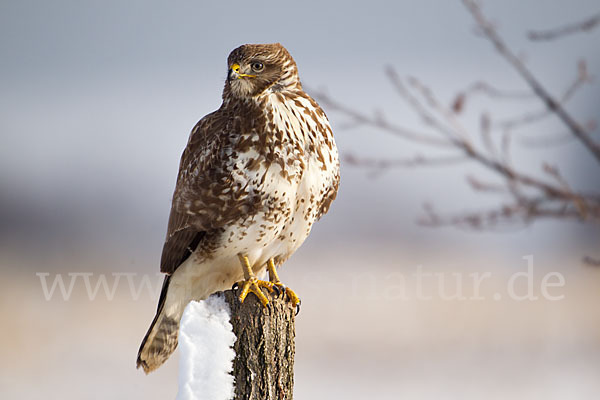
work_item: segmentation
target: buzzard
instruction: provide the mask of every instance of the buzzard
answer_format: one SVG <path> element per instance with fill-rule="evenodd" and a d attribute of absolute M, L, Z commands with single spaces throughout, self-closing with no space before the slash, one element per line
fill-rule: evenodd
<path fill-rule="evenodd" d="M 337 149 L 327 117 L 317 103 L 303 91 L 294 59 L 280 43 L 272 44 L 247 44 L 234 49 L 228 57 L 228 73 L 219 109 L 201 119 L 194 127 L 182 156 L 161 261 L 161 272 L 166 273 L 156 314 L 141 344 L 137 358 L 137 366 L 149 373 L 164 363 L 176 347 L 179 322 L 185 307 L 190 301 L 203 299 L 215 292 L 228 289 L 237 282 L 242 303 L 250 291 L 265 305 L 269 302 L 261 289 L 282 288 L 294 307 L 299 301 L 297 295 L 281 283 L 275 269 L 287 260 L 307 238 L 314 222 L 327 212 L 336 195 L 339 182 L 339 163 Z M 269 281 L 258 280 L 256 276 L 268 269 Z"/>

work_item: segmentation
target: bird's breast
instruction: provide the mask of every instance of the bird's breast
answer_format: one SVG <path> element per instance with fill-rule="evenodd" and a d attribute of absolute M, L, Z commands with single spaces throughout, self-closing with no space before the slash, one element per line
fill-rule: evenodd
<path fill-rule="evenodd" d="M 234 180 L 245 187 L 250 198 L 260 198 L 260 207 L 251 215 L 247 215 L 225 233 L 226 247 L 236 252 L 242 252 L 261 264 L 271 257 L 283 262 L 302 244 L 309 234 L 314 223 L 321 214 L 320 205 L 331 187 L 336 184 L 338 173 L 338 155 L 328 122 L 324 114 L 310 101 L 302 97 L 290 100 L 279 94 L 272 94 L 272 101 L 264 108 L 266 124 L 263 130 L 243 133 L 239 140 L 243 145 L 233 150 L 234 160 Z"/>

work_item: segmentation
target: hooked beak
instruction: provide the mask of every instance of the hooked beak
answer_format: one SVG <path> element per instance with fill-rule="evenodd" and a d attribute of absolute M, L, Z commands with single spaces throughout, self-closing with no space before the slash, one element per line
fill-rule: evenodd
<path fill-rule="evenodd" d="M 241 79 L 245 77 L 249 77 L 252 78 L 256 77 L 256 75 L 240 73 L 240 68 L 239 64 L 235 63 L 231 65 L 231 66 L 228 73 L 228 79 L 230 80 Z"/>

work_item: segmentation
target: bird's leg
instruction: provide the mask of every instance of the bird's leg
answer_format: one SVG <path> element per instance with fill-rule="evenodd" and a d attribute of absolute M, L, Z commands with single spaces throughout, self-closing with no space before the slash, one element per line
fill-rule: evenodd
<path fill-rule="evenodd" d="M 288 288 L 281 282 L 276 270 L 276 267 L 273 258 L 270 258 L 267 263 L 267 267 L 269 274 L 269 280 L 274 286 L 279 288 L 284 291 L 291 303 L 293 307 L 298 307 L 300 303 L 300 299 L 299 298 L 294 291 Z"/>
<path fill-rule="evenodd" d="M 266 281 L 258 280 L 255 275 L 250 264 L 248 257 L 240 254 L 239 257 L 244 273 L 245 280 L 236 283 L 236 285 L 242 288 L 239 299 L 242 304 L 250 291 L 257 296 L 261 303 L 265 306 L 270 302 L 260 288 L 265 287 L 272 293 L 274 284 Z"/>

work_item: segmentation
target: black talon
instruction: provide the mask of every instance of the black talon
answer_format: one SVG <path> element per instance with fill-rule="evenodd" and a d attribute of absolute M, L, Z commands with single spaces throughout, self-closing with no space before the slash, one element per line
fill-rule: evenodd
<path fill-rule="evenodd" d="M 300 310 L 300 301 L 296 306 L 296 311 L 295 316 L 297 316 L 299 314 Z"/>
<path fill-rule="evenodd" d="M 231 290 L 235 291 L 237 290 L 239 286 L 237 282 L 235 282 L 232 286 Z"/>
<path fill-rule="evenodd" d="M 278 297 L 280 296 L 282 292 L 281 288 L 277 285 L 273 285 L 273 290 L 275 290 L 277 298 Z"/>

